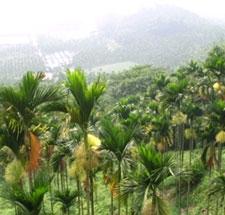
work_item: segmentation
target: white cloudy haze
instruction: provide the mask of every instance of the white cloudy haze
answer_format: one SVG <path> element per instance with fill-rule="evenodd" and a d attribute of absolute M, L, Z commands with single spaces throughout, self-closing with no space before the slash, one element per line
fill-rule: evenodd
<path fill-rule="evenodd" d="M 189 10 L 196 13 L 201 16 L 216 19 L 225 20 L 224 10 L 225 6 L 225 0 L 148 0 L 7 0 L 5 1 L 0 1 L 0 36 L 6 36 L 14 34 L 32 34 L 48 32 L 49 28 L 53 29 L 53 26 L 60 25 L 67 26 L 72 25 L 76 25 L 79 30 L 79 33 L 84 35 L 95 28 L 98 20 L 104 19 L 105 16 L 112 14 L 120 14 L 125 15 L 134 13 L 142 8 L 154 6 L 156 4 L 164 4 L 175 5 Z"/>

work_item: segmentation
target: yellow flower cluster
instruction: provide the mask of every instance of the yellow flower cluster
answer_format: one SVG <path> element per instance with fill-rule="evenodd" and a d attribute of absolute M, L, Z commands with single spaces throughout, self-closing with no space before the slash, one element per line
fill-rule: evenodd
<path fill-rule="evenodd" d="M 217 82 L 213 84 L 213 87 L 214 91 L 218 93 L 219 94 L 225 93 L 225 86 L 224 86 L 218 82 Z"/>
<path fill-rule="evenodd" d="M 85 175 L 85 171 L 87 163 L 86 157 L 86 153 L 85 148 L 83 143 L 75 147 L 74 154 L 75 161 L 73 161 L 69 169 L 69 175 L 73 177 L 84 177 Z"/>
<path fill-rule="evenodd" d="M 216 142 L 221 143 L 225 143 L 225 131 L 221 130 L 221 131 L 217 133 L 216 138 Z"/>
<path fill-rule="evenodd" d="M 185 124 L 187 120 L 187 115 L 179 111 L 174 115 L 172 117 L 172 124 L 174 125 L 178 125 Z"/>
<path fill-rule="evenodd" d="M 101 140 L 97 137 L 91 134 L 88 134 L 87 139 L 88 143 L 92 150 L 96 150 L 100 147 L 101 143 Z"/>
<path fill-rule="evenodd" d="M 93 135 L 89 134 L 88 133 L 87 140 L 91 150 L 89 151 L 89 155 L 87 155 L 87 152 L 84 143 L 82 143 L 76 147 L 74 151 L 74 155 L 75 161 L 73 162 L 72 163 L 69 169 L 69 175 L 75 177 L 84 177 L 85 175 L 86 170 L 90 169 L 95 168 L 97 167 L 99 162 L 98 154 L 99 153 L 95 151 L 100 147 L 101 143 L 100 139 Z"/>

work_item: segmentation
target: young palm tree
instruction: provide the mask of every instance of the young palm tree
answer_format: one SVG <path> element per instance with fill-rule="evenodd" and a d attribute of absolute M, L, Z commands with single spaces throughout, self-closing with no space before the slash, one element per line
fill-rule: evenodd
<path fill-rule="evenodd" d="M 76 191 L 72 191 L 68 189 L 67 189 L 63 191 L 56 191 L 54 195 L 53 200 L 56 203 L 60 203 L 61 205 L 61 209 L 63 214 L 65 214 L 69 215 L 70 213 L 70 207 L 74 205 L 73 204 L 76 200 L 77 196 L 78 198 L 79 193 Z"/>
<path fill-rule="evenodd" d="M 118 195 L 118 215 L 120 215 L 121 211 L 120 187 L 120 185 L 119 184 L 122 178 L 122 164 L 129 160 L 129 157 L 127 157 L 127 151 L 133 138 L 134 132 L 134 126 L 128 127 L 129 128 L 114 123 L 108 119 L 106 119 L 102 121 L 101 126 L 100 135 L 102 139 L 102 144 L 101 142 L 100 150 L 103 150 L 110 154 L 115 162 L 115 165 L 117 165 L 117 177 L 118 191 L 117 189 Z"/>
<path fill-rule="evenodd" d="M 173 160 L 171 156 L 167 154 L 162 155 L 162 154 L 156 151 L 149 145 L 140 145 L 138 148 L 138 165 L 135 171 L 133 171 L 128 177 L 123 180 L 121 186 L 122 190 L 121 192 L 123 197 L 129 194 L 134 194 L 135 202 L 134 207 L 138 215 L 143 207 L 146 214 L 160 215 L 164 215 L 169 214 L 167 210 L 166 205 L 161 196 L 161 186 L 164 180 L 173 174 L 172 172 L 173 164 Z"/>
<path fill-rule="evenodd" d="M 48 176 L 44 170 L 39 170 L 37 173 L 36 177 L 34 179 L 33 185 L 31 190 L 28 190 L 28 188 L 26 185 L 22 186 L 15 184 L 14 185 L 6 184 L 5 185 L 1 191 L 1 197 L 5 199 L 11 203 L 15 206 L 16 206 L 16 215 L 26 214 L 33 215 L 39 215 L 41 211 L 43 204 L 44 200 L 44 196 L 48 191 L 49 183 L 51 183 L 51 178 L 53 177 Z"/>

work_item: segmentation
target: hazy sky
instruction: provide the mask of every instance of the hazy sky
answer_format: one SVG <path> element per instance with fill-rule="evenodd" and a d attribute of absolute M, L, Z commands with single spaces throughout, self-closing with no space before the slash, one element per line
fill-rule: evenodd
<path fill-rule="evenodd" d="M 140 9 L 146 7 L 150 7 L 156 4 L 168 4 L 182 7 L 192 11 L 202 16 L 219 19 L 223 19 L 225 22 L 225 15 L 224 11 L 225 5 L 225 0 L 150 0 L 2 0 L 0 3 L 0 35 L 34 33 L 38 33 L 48 31 L 49 26 L 53 26 L 58 24 L 67 25 L 76 23 L 80 30 L 80 34 L 84 34 L 95 28 L 97 21 L 103 19 L 104 16 L 111 14 L 120 14 L 124 15 L 134 13 Z"/>

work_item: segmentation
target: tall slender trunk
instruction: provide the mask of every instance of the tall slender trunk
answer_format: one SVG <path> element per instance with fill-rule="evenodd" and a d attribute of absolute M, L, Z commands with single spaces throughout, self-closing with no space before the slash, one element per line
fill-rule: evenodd
<path fill-rule="evenodd" d="M 63 165 L 62 167 L 63 163 L 62 165 L 63 161 L 61 161 L 60 168 L 60 176 L 61 190 L 64 191 L 65 190 L 64 187 L 65 189 L 64 184 L 64 178 L 63 174 L 64 170 L 63 172 Z"/>
<path fill-rule="evenodd" d="M 67 165 L 67 161 L 65 161 L 65 186 L 68 191 L 69 187 L 69 181 L 68 172 Z"/>
<path fill-rule="evenodd" d="M 120 192 L 120 188 L 121 174 L 121 161 L 119 161 L 118 164 L 118 215 L 120 215 L 121 211 L 121 207 Z"/>
<path fill-rule="evenodd" d="M 91 215 L 94 215 L 94 187 L 93 176 L 93 172 L 94 171 L 90 170 L 90 193 L 91 207 Z"/>
<path fill-rule="evenodd" d="M 193 143 L 193 137 L 191 136 L 189 147 L 189 170 L 191 167 L 192 163 L 192 159 Z M 188 183 L 187 198 L 187 207 L 186 205 L 187 209 L 187 215 L 189 214 L 189 198 L 191 185 L 191 181 L 189 180 L 188 179 Z M 190 120 L 190 126 L 191 132 L 193 132 L 192 129 L 192 120 Z"/>
<path fill-rule="evenodd" d="M 54 211 L 53 208 L 53 200 L 52 196 L 53 198 L 52 187 L 53 180 L 50 180 L 49 187 L 50 199 L 50 203 L 51 213 L 52 215 Z M 50 177 L 51 175 L 51 170 L 50 159 L 47 159 L 47 164 L 49 172 Z"/>
<path fill-rule="evenodd" d="M 90 186 L 92 186 L 91 183 L 90 177 L 91 178 L 90 174 L 91 170 L 90 166 L 91 162 L 90 164 L 90 158 L 89 147 L 87 137 L 87 128 L 85 128 L 87 127 L 83 128 L 84 137 L 84 141 L 86 154 L 86 160 L 88 164 L 88 168 L 90 168 L 86 170 L 86 175 L 88 183 L 86 184 L 88 184 L 87 191 L 87 215 L 90 215 L 90 201 L 92 201 L 91 196 L 91 190 L 92 190 Z M 91 205 L 91 215 L 93 215 L 92 212 L 92 202 Z"/>
<path fill-rule="evenodd" d="M 221 174 L 221 168 L 222 160 L 222 156 L 223 144 L 219 144 L 218 149 L 218 161 L 219 171 Z"/>
<path fill-rule="evenodd" d="M 178 137 L 179 153 L 179 165 L 178 163 L 179 169 L 179 174 L 178 189 L 178 198 L 179 210 L 179 214 L 181 214 L 181 176 L 182 162 L 183 164 L 182 157 L 182 136 L 181 131 L 182 133 L 182 128 L 180 124 L 178 127 Z"/>
<path fill-rule="evenodd" d="M 78 215 L 81 215 L 81 198 L 80 193 L 81 195 L 80 185 L 80 181 L 78 177 L 76 179 L 77 184 L 78 198 Z"/>
<path fill-rule="evenodd" d="M 111 198 L 110 203 L 110 214 L 113 215 L 114 213 L 114 201 L 113 194 L 114 193 L 110 192 L 110 200 Z M 110 167 L 110 174 L 113 175 L 113 162 L 112 165 Z"/>
<path fill-rule="evenodd" d="M 154 189 L 153 191 L 152 200 L 151 211 L 150 209 L 150 214 L 156 214 L 156 193 Z"/>
<path fill-rule="evenodd" d="M 57 189 L 60 190 L 59 181 L 59 172 L 57 171 L 56 175 L 56 179 Z"/>

